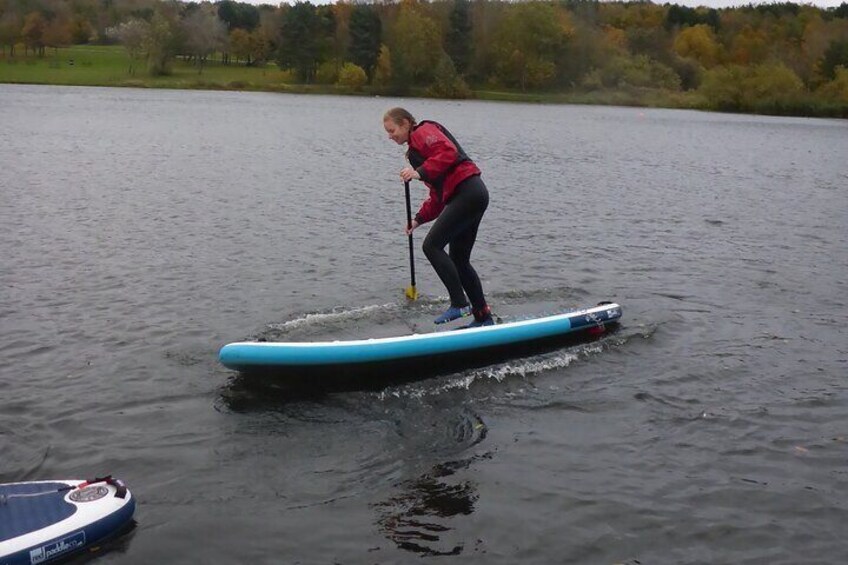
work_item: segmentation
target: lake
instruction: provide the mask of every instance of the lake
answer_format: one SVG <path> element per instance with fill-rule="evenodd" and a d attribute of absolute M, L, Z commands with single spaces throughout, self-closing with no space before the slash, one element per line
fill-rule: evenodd
<path fill-rule="evenodd" d="M 0 391 L 0 482 L 113 475 L 123 478 L 138 499 L 137 528 L 97 559 L 103 563 L 405 563 L 419 560 L 478 564 L 838 563 L 848 555 L 848 195 L 848 125 L 846 121 L 733 115 L 654 109 L 217 92 L 0 85 Z M 402 292 L 409 282 L 401 149 L 386 138 L 381 114 L 395 104 L 446 125 L 480 166 L 492 197 L 472 256 L 494 312 L 505 317 L 552 312 L 614 300 L 624 307 L 621 330 L 599 341 L 381 389 L 302 396 L 245 379 L 217 364 L 218 348 L 245 339 L 351 339 L 376 333 L 424 331 L 447 304 L 446 293 L 419 248 L 427 226 L 415 232 L 418 302 L 407 303 Z M 414 207 L 426 195 L 420 183 L 413 183 Z"/>

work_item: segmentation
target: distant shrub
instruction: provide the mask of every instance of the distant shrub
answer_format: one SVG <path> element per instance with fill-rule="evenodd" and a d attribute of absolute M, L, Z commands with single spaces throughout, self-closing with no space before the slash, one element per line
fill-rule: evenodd
<path fill-rule="evenodd" d="M 336 60 L 331 60 L 320 64 L 315 74 L 315 82 L 319 84 L 334 84 L 338 81 L 339 73 L 339 62 Z"/>
<path fill-rule="evenodd" d="M 844 105 L 848 108 L 848 68 L 841 66 L 837 66 L 834 70 L 835 78 L 831 81 L 823 84 L 815 93 L 822 99 L 827 102 Z"/>
<path fill-rule="evenodd" d="M 635 87 L 658 88 L 673 90 L 680 90 L 680 77 L 670 68 L 644 55 L 635 56 L 617 56 L 598 72 L 591 72 L 583 79 L 584 86 L 597 88 L 597 84 L 609 88 L 617 88 L 629 86 Z"/>
<path fill-rule="evenodd" d="M 296 71 L 292 69 L 280 69 L 278 72 L 279 82 L 286 84 L 291 84 L 295 82 L 296 78 Z"/>
<path fill-rule="evenodd" d="M 435 70 L 433 82 L 427 91 L 429 95 L 441 98 L 460 99 L 470 98 L 472 94 L 470 89 L 464 80 L 457 72 L 453 62 L 445 53 L 441 58 Z"/>
<path fill-rule="evenodd" d="M 337 85 L 355 90 L 360 90 L 368 81 L 367 75 L 364 69 L 354 63 L 346 62 L 339 72 Z"/>
<path fill-rule="evenodd" d="M 706 72 L 699 93 L 703 95 L 709 107 L 719 110 L 785 114 L 793 112 L 795 108 L 804 108 L 808 103 L 805 88 L 800 78 L 781 62 L 748 67 L 733 65 L 717 67 Z"/>

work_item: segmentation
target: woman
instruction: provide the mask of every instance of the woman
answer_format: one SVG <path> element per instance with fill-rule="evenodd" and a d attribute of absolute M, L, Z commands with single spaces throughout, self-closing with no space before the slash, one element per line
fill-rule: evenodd
<path fill-rule="evenodd" d="M 451 304 L 447 311 L 434 320 L 437 325 L 473 314 L 474 320 L 468 327 L 492 325 L 493 321 L 490 309 L 486 302 L 478 275 L 470 263 L 470 257 L 480 222 L 488 205 L 488 191 L 480 176 L 481 172 L 446 128 L 433 121 L 416 122 L 415 118 L 404 108 L 392 108 L 384 114 L 384 127 L 390 138 L 399 145 L 408 144 L 407 158 L 411 165 L 400 170 L 400 178 L 405 181 L 415 179 L 423 181 L 429 189 L 429 195 L 406 230 L 407 235 L 422 224 L 435 220 L 423 244 L 423 251 L 450 294 Z M 444 249 L 449 244 L 449 255 Z"/>

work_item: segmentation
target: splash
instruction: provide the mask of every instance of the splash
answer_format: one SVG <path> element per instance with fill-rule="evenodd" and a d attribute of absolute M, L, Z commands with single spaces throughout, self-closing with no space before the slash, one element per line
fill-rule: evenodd
<path fill-rule="evenodd" d="M 393 312 L 398 310 L 398 303 L 388 303 L 380 305 L 368 305 L 352 309 L 342 308 L 335 308 L 326 312 L 309 313 L 301 317 L 277 323 L 268 324 L 267 329 L 285 333 L 291 331 L 313 326 L 322 326 L 355 320 L 368 319 L 381 312 Z"/>
<path fill-rule="evenodd" d="M 425 384 L 415 383 L 386 389 L 375 394 L 379 400 L 384 401 L 393 398 L 402 398 L 419 399 L 436 396 L 459 390 L 470 390 L 475 383 L 495 382 L 499 383 L 514 378 L 526 379 L 544 373 L 568 368 L 572 363 L 601 353 L 607 346 L 599 342 L 579 346 L 571 349 L 523 359 L 510 361 L 481 368 L 469 370 L 442 378 L 435 386 L 432 379 Z"/>

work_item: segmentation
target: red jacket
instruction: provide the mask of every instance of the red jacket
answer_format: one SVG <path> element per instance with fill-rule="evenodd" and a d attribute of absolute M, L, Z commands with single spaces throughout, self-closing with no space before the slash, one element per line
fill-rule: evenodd
<path fill-rule="evenodd" d="M 441 125 L 431 121 L 422 121 L 413 128 L 409 134 L 407 157 L 429 189 L 429 196 L 422 204 L 415 218 L 421 224 L 431 221 L 438 217 L 444 207 L 452 198 L 458 185 L 469 177 L 482 174 L 480 170 L 467 155 L 449 131 Z"/>

